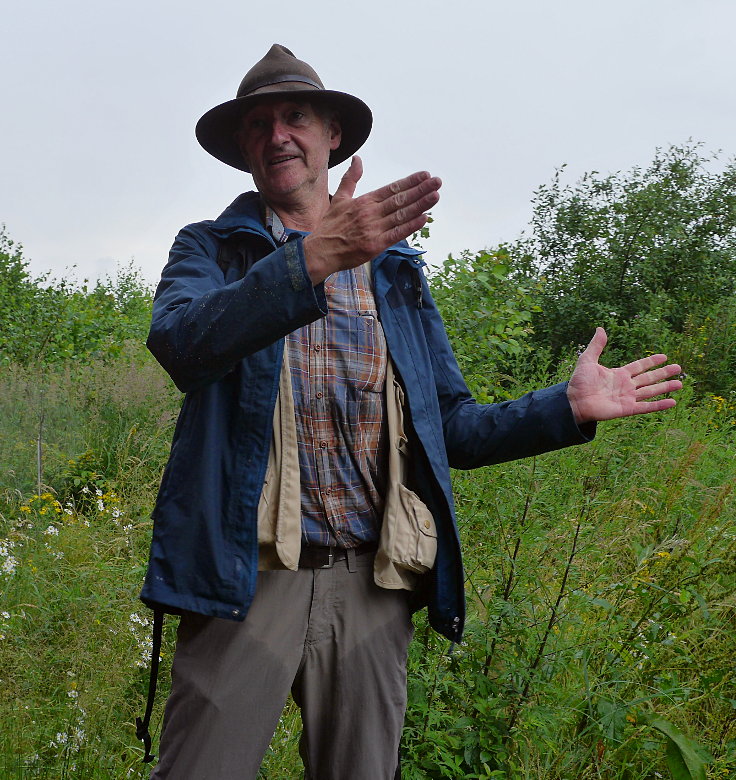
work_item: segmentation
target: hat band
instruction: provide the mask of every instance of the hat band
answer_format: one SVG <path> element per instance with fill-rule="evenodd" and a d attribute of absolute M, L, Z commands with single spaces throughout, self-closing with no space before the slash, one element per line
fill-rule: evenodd
<path fill-rule="evenodd" d="M 286 82 L 297 82 L 309 85 L 318 90 L 324 90 L 324 86 L 302 75 L 294 75 L 290 74 L 288 75 L 279 76 L 265 83 L 260 84 L 242 95 L 238 95 L 238 97 L 244 97 L 255 93 L 262 88 Z"/>

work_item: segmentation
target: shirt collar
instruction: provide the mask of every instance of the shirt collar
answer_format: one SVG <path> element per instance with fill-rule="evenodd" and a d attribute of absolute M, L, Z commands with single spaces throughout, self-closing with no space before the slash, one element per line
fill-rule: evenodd
<path fill-rule="evenodd" d="M 267 204 L 263 202 L 264 223 L 278 245 L 286 242 L 288 238 L 288 233 L 277 213 Z"/>

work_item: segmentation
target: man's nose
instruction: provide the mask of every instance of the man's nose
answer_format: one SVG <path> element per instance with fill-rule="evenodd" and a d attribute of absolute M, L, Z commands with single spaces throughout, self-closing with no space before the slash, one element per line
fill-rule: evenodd
<path fill-rule="evenodd" d="M 271 126 L 271 143 L 276 146 L 278 146 L 288 141 L 290 136 L 286 124 L 280 120 L 276 119 Z"/>

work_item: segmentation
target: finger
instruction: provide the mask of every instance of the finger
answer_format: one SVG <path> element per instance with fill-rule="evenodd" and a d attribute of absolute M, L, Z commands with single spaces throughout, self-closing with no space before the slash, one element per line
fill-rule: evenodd
<path fill-rule="evenodd" d="M 426 171 L 420 171 L 384 186 L 370 193 L 370 197 L 377 202 L 385 201 L 397 195 L 405 193 L 418 186 L 422 186 L 422 194 L 432 189 L 437 190 L 441 185 L 441 180 L 437 177 L 433 177 Z"/>
<path fill-rule="evenodd" d="M 385 247 L 391 246 L 407 238 L 414 233 L 420 230 L 427 222 L 427 215 L 423 213 L 413 219 L 396 226 L 388 230 L 381 234 L 380 239 Z"/>
<path fill-rule="evenodd" d="M 663 382 L 638 388 L 636 392 L 636 400 L 640 401 L 680 390 L 682 387 L 682 382 L 678 380 L 671 380 L 667 382 Z"/>
<path fill-rule="evenodd" d="M 352 159 L 349 168 L 342 177 L 339 185 L 333 196 L 333 200 L 345 198 L 349 199 L 353 197 L 357 184 L 362 176 L 363 172 L 362 159 L 356 155 Z"/>
<path fill-rule="evenodd" d="M 626 370 L 629 371 L 632 377 L 637 376 L 657 366 L 659 366 L 667 361 L 667 356 L 663 354 L 655 354 L 634 361 L 622 367 Z"/>
<path fill-rule="evenodd" d="M 633 414 L 643 414 L 653 412 L 661 411 L 672 408 L 676 405 L 675 399 L 669 398 L 668 398 L 650 402 L 638 402 L 634 404 Z"/>
<path fill-rule="evenodd" d="M 634 386 L 638 388 L 650 384 L 656 383 L 668 379 L 681 373 L 681 367 L 676 364 L 671 364 L 664 367 L 645 371 L 633 377 Z"/>
<path fill-rule="evenodd" d="M 391 213 L 378 221 L 378 227 L 381 232 L 381 238 L 388 241 L 390 245 L 408 237 L 426 224 L 427 220 L 426 212 L 434 206 L 439 200 L 439 193 L 431 192 L 415 203 Z"/>
<path fill-rule="evenodd" d="M 438 191 L 441 185 L 441 180 L 436 177 L 430 177 L 407 189 L 398 192 L 380 202 L 379 207 L 379 213 L 383 216 L 391 216 L 405 208 L 414 206 L 416 204 L 422 204 L 422 201 L 436 203 L 439 199 L 439 195 Z M 422 205 L 422 210 L 426 209 L 426 205 Z M 430 200 L 426 201 L 428 196 L 430 196 Z"/>
<path fill-rule="evenodd" d="M 593 336 L 587 347 L 580 356 L 580 360 L 586 361 L 591 361 L 597 363 L 607 343 L 607 335 L 605 331 L 602 327 L 597 327 Z"/>
<path fill-rule="evenodd" d="M 433 207 L 439 200 L 439 193 L 432 191 L 417 199 L 410 202 L 405 206 L 388 212 L 381 217 L 379 221 L 379 229 L 389 229 L 394 227 L 398 227 L 413 220 L 417 217 Z"/>

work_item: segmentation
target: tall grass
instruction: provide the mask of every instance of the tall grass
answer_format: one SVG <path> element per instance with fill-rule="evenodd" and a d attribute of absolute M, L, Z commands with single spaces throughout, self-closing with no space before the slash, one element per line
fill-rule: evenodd
<path fill-rule="evenodd" d="M 712 759 L 702 770 L 709 779 L 736 776 L 736 692 L 733 659 L 736 655 L 736 531 L 733 489 L 736 483 L 734 410 L 727 398 L 696 405 L 685 399 L 671 414 L 602 425 L 594 443 L 531 460 L 453 475 L 466 560 L 469 616 L 465 642 L 452 648 L 428 628 L 424 614 L 418 614 L 409 670 L 409 707 L 403 745 L 403 773 L 410 780 L 430 778 L 626 778 L 630 780 L 669 776 L 667 752 Z M 150 636 L 149 616 L 138 601 L 151 530 L 149 518 L 179 399 L 157 367 L 136 352 L 81 370 L 6 371 L 0 381 L 0 681 L 0 778 L 145 778 L 132 721 L 144 708 Z M 289 703 L 260 773 L 271 779 L 300 777 L 298 711 Z M 173 645 L 174 619 L 168 619 L 153 730 L 159 730 Z M 41 491 L 38 487 L 37 449 L 40 430 L 42 449 Z"/>
<path fill-rule="evenodd" d="M 707 777 L 736 777 L 736 695 L 733 660 L 736 655 L 736 536 L 734 434 L 730 416 L 714 417 L 713 409 L 682 406 L 671 415 L 602 425 L 595 443 L 527 461 L 454 476 L 466 561 L 470 614 L 465 642 L 452 650 L 422 624 L 412 657 L 406 748 L 411 760 L 406 777 L 648 778 L 668 775 L 666 724 L 687 753 L 707 762 Z"/>

